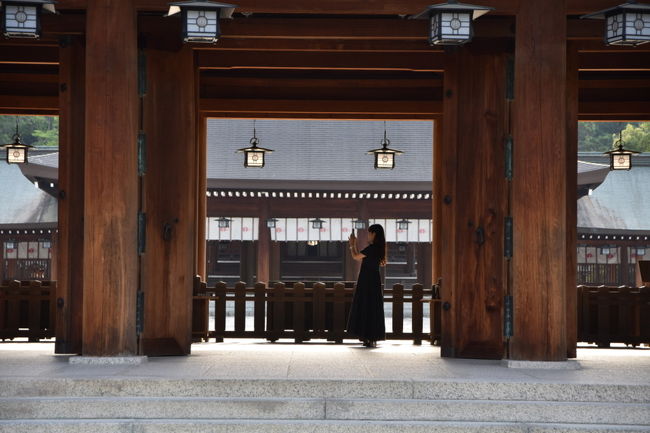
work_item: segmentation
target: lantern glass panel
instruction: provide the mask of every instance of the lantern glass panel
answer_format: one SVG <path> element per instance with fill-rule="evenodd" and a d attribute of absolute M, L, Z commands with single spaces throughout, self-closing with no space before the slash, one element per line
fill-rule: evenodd
<path fill-rule="evenodd" d="M 444 12 L 434 13 L 431 17 L 431 23 L 430 44 L 435 45 L 439 44 L 452 45 L 459 45 L 470 41 L 472 37 L 472 11 L 463 11 L 461 12 Z"/>
<path fill-rule="evenodd" d="M 637 248 L 636 253 L 637 256 L 644 257 L 646 253 L 646 249 L 642 247 L 641 248 Z"/>
<path fill-rule="evenodd" d="M 246 161 L 245 166 L 248 167 L 260 167 L 260 168 L 264 166 L 264 151 L 246 151 Z"/>
<path fill-rule="evenodd" d="M 13 147 L 9 146 L 11 147 L 7 147 L 7 163 L 12 164 L 22 164 L 26 162 L 27 158 L 27 149 L 24 147 Z"/>
<path fill-rule="evenodd" d="M 400 230 L 408 230 L 408 226 L 410 222 L 411 221 L 405 220 L 399 220 L 401 221 L 397 221 L 397 228 Z"/>
<path fill-rule="evenodd" d="M 613 153 L 611 156 L 611 170 L 631 170 L 631 158 L 630 154 L 620 154 Z"/>
<path fill-rule="evenodd" d="M 39 30 L 38 13 L 38 7 L 30 5 L 18 5 L 8 4 L 5 6 L 4 19 L 4 33 L 6 36 L 17 37 L 38 37 Z"/>
<path fill-rule="evenodd" d="M 625 31 L 627 38 L 636 41 L 637 43 L 643 41 L 650 41 L 650 13 L 629 12 L 625 14 Z"/>
<path fill-rule="evenodd" d="M 355 220 L 351 223 L 353 223 L 353 228 L 357 230 L 360 230 L 365 229 L 365 222 L 361 220 Z"/>
<path fill-rule="evenodd" d="M 230 226 L 230 220 L 225 218 L 223 218 L 218 220 L 218 227 L 221 228 L 229 228 Z"/>
<path fill-rule="evenodd" d="M 185 40 L 192 42 L 214 42 L 219 38 L 218 11 L 216 10 L 187 10 L 186 15 L 186 31 Z"/>
<path fill-rule="evenodd" d="M 267 228 L 276 228 L 276 224 L 277 220 L 275 219 L 267 219 Z"/>
<path fill-rule="evenodd" d="M 377 152 L 375 162 L 375 168 L 390 169 L 394 169 L 394 154 L 387 152 Z"/>

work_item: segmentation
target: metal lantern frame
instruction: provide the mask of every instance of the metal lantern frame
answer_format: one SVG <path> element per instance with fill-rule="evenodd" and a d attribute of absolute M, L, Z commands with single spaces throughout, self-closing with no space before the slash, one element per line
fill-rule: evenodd
<path fill-rule="evenodd" d="M 219 20 L 223 18 L 231 18 L 233 12 L 237 5 L 207 1 L 200 1 L 193 0 L 169 3 L 170 7 L 167 16 L 175 15 L 180 12 L 183 24 L 182 29 L 182 37 L 184 42 L 206 43 L 215 44 L 221 35 Z M 199 29 L 213 27 L 213 31 Z M 190 24 L 190 20 L 194 20 L 194 24 Z M 196 26 L 196 29 L 189 27 Z"/>
<path fill-rule="evenodd" d="M 605 245 L 601 247 L 600 248 L 600 255 L 607 255 L 607 256 L 611 254 L 611 249 L 612 249 L 609 245 Z"/>
<path fill-rule="evenodd" d="M 230 224 L 232 220 L 228 218 L 222 217 L 221 217 L 217 219 L 218 227 L 221 228 L 230 228 Z"/>
<path fill-rule="evenodd" d="M 462 3 L 455 0 L 449 0 L 445 3 L 437 4 L 428 6 L 424 11 L 412 17 L 414 19 L 429 19 L 430 23 L 428 40 L 430 45 L 462 45 L 471 41 L 474 35 L 473 21 L 493 10 L 494 8 L 478 5 Z"/>
<path fill-rule="evenodd" d="M 254 119 L 253 128 L 253 138 L 250 139 L 251 146 L 244 148 L 238 149 L 236 153 L 245 153 L 244 164 L 245 167 L 262 168 L 265 166 L 265 154 L 273 152 L 273 150 L 271 149 L 260 147 L 258 146 L 259 140 L 256 136 L 256 125 Z"/>
<path fill-rule="evenodd" d="M 6 149 L 6 162 L 9 164 L 24 164 L 28 163 L 28 150 L 34 146 L 28 144 L 24 144 L 18 130 L 18 122 L 16 118 L 16 129 L 15 133 L 13 137 L 13 143 L 7 144 L 0 146 Z"/>
<path fill-rule="evenodd" d="M 357 220 L 352 220 L 352 225 L 353 229 L 358 230 L 362 230 L 366 228 L 366 221 L 359 219 L 355 219 Z"/>
<path fill-rule="evenodd" d="M 640 257 L 644 257 L 646 253 L 646 247 L 637 247 L 636 250 L 636 256 Z"/>
<path fill-rule="evenodd" d="M 396 222 L 398 231 L 399 230 L 408 230 L 411 221 L 407 219 L 401 219 Z"/>
<path fill-rule="evenodd" d="M 607 45 L 636 46 L 650 42 L 650 4 L 642 4 L 632 0 L 623 4 L 593 13 L 581 16 L 581 18 L 588 19 L 601 19 L 605 20 L 605 25 L 604 40 Z"/>
<path fill-rule="evenodd" d="M 43 10 L 52 13 L 56 13 L 55 6 L 56 1 L 50 0 L 1 0 L 0 5 L 2 12 L 2 32 L 5 37 L 10 38 L 31 38 L 36 39 L 40 37 L 41 31 L 41 14 Z M 34 23 L 28 27 L 23 26 L 28 22 Z M 13 21 L 9 14 L 14 14 Z"/>
<path fill-rule="evenodd" d="M 266 221 L 267 228 L 273 229 L 276 228 L 278 219 L 276 218 L 268 218 Z"/>
<path fill-rule="evenodd" d="M 316 218 L 308 221 L 312 224 L 312 228 L 314 229 L 318 229 L 318 230 L 322 229 L 324 224 L 326 221 L 322 219 L 318 218 Z"/>
<path fill-rule="evenodd" d="M 622 132 L 621 130 L 618 140 L 614 144 L 614 149 L 603 153 L 610 156 L 610 170 L 631 170 L 632 166 L 632 156 L 641 152 L 625 149 L 622 136 Z"/>
<path fill-rule="evenodd" d="M 382 148 L 374 149 L 367 152 L 368 156 L 372 154 L 375 156 L 375 160 L 374 169 L 393 169 L 395 166 L 395 156 L 403 154 L 405 152 L 398 150 L 389 148 L 390 142 L 387 138 L 386 126 L 386 122 L 384 122 L 384 133 L 383 138 L 381 142 Z"/>

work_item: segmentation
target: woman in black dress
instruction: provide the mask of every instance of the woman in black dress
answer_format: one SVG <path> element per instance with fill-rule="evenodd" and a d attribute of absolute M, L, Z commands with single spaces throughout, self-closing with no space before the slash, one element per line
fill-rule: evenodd
<path fill-rule="evenodd" d="M 384 232 L 382 225 L 375 224 L 368 227 L 368 239 L 370 244 L 360 252 L 357 247 L 357 240 L 353 232 L 349 239 L 349 244 L 352 256 L 356 260 L 361 260 L 362 262 L 350 312 L 347 329 L 349 333 L 358 337 L 365 347 L 376 347 L 377 341 L 385 339 L 385 326 L 383 293 L 379 268 L 386 264 L 386 244 Z"/>

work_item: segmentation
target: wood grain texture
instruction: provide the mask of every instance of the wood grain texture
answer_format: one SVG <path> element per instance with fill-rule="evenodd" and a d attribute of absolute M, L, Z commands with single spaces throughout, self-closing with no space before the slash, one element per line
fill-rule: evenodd
<path fill-rule="evenodd" d="M 577 267 L 577 187 L 578 137 L 578 111 L 579 85 L 578 62 L 577 43 L 569 41 L 567 45 L 567 75 L 566 86 L 567 90 L 566 99 L 567 103 L 566 120 L 566 207 L 566 308 L 567 320 L 566 330 L 567 358 L 575 358 L 577 354 L 578 331 L 576 277 Z"/>
<path fill-rule="evenodd" d="M 513 113 L 514 149 L 514 175 L 512 187 L 512 212 L 514 220 L 514 250 L 512 262 L 514 309 L 514 335 L 510 344 L 511 359 L 555 361 L 565 360 L 567 355 L 566 330 L 567 234 L 567 202 L 566 33 L 566 0 L 550 0 L 545 2 L 522 2 L 517 16 L 517 33 L 515 55 L 515 97 Z"/>
<path fill-rule="evenodd" d="M 267 226 L 267 220 L 270 216 L 269 210 L 268 201 L 264 199 L 259 199 L 258 229 L 257 256 L 257 263 L 256 282 L 268 283 L 270 280 L 270 264 L 271 234 L 270 230 Z"/>
<path fill-rule="evenodd" d="M 197 173 L 197 190 L 196 195 L 197 201 L 196 224 L 196 245 L 195 274 L 201 276 L 203 281 L 207 281 L 206 264 L 206 246 L 207 248 L 206 233 L 207 203 L 206 191 L 207 189 L 207 119 L 202 116 L 197 116 L 198 121 L 197 132 L 197 164 L 198 168 Z M 195 76 L 196 89 L 198 89 L 198 72 Z M 196 100 L 196 113 L 198 113 L 198 97 Z"/>
<path fill-rule="evenodd" d="M 83 354 L 90 356 L 130 355 L 136 353 L 135 308 L 137 281 L 137 238 L 136 229 L 138 194 L 136 145 L 137 129 L 137 53 L 136 14 L 129 0 L 96 0 L 87 5 L 86 51 L 93 54 L 86 56 L 86 76 L 94 78 L 86 81 L 86 101 L 84 221 L 84 244 Z"/>
<path fill-rule="evenodd" d="M 55 353 L 69 353 L 80 354 L 82 350 L 82 327 L 84 252 L 83 238 L 84 234 L 84 149 L 85 127 L 84 121 L 85 109 L 85 51 L 82 41 L 78 38 L 72 38 L 60 48 L 60 57 L 59 81 L 61 85 L 59 120 L 59 174 L 58 183 L 60 193 L 58 203 L 58 218 L 59 230 L 57 240 L 57 256 L 52 260 L 57 270 L 57 297 L 64 301 L 63 308 L 57 307 L 57 319 Z"/>
<path fill-rule="evenodd" d="M 451 310 L 442 312 L 443 326 L 442 344 L 444 356 L 500 359 L 503 354 L 502 322 L 502 300 L 505 292 L 503 244 L 503 223 L 506 212 L 506 181 L 504 175 L 504 141 L 507 116 L 505 93 L 506 75 L 506 53 L 493 51 L 473 44 L 449 53 L 449 73 L 445 75 L 445 112 L 443 128 L 442 170 L 442 184 L 443 206 L 441 218 L 442 230 L 442 301 L 451 303 Z M 444 196 L 449 196 L 452 202 L 444 203 Z"/>
<path fill-rule="evenodd" d="M 143 259 L 143 288 L 145 295 L 145 323 L 143 340 L 163 342 L 156 345 L 157 354 L 189 354 L 191 342 L 192 285 L 195 272 L 198 190 L 197 186 L 198 172 L 195 102 L 195 93 L 192 50 L 187 46 L 180 52 L 146 50 L 148 80 L 147 93 L 144 99 L 144 129 L 147 136 L 147 171 L 144 178 L 144 210 L 147 215 L 147 247 Z M 148 354 L 145 345 L 143 354 Z"/>

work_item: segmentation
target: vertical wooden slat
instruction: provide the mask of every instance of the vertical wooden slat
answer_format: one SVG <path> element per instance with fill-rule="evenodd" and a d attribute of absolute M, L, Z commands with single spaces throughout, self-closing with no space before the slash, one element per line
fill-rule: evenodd
<path fill-rule="evenodd" d="M 561 361 L 567 358 L 566 286 L 567 282 L 567 104 L 566 61 L 566 0 L 550 0 L 543 2 L 520 2 L 517 15 L 515 59 L 515 96 L 513 116 L 515 150 L 513 159 L 515 170 L 512 185 L 512 211 L 514 222 L 514 248 L 512 266 L 514 313 L 514 336 L 510 341 L 510 358 L 521 360 Z"/>
<path fill-rule="evenodd" d="M 271 305 L 273 312 L 272 321 L 273 319 L 271 338 L 279 339 L 285 328 L 285 294 L 286 292 L 284 283 L 279 282 L 274 285 L 273 295 Z"/>
<path fill-rule="evenodd" d="M 421 345 L 422 341 L 423 327 L 423 286 L 420 284 L 414 284 L 412 287 L 412 329 L 414 344 Z"/>
<path fill-rule="evenodd" d="M 215 305 L 215 336 L 216 342 L 223 342 L 223 338 L 225 334 L 226 320 L 226 284 L 223 282 L 219 282 L 215 284 L 215 294 L 217 298 Z"/>
<path fill-rule="evenodd" d="M 242 282 L 235 283 L 235 302 L 234 300 L 235 308 L 234 307 L 235 314 L 235 332 L 238 336 L 242 336 L 245 330 L 246 318 L 246 283 Z"/>
<path fill-rule="evenodd" d="M 43 294 L 41 281 L 30 281 L 28 287 L 26 287 L 23 293 L 26 295 L 28 306 L 28 326 L 30 335 L 29 340 L 31 342 L 36 342 L 39 340 L 41 317 L 41 297 Z"/>
<path fill-rule="evenodd" d="M 264 337 L 265 333 L 265 308 L 266 302 L 265 298 L 266 292 L 266 287 L 267 287 L 265 283 L 256 283 L 254 287 L 254 333 L 255 337 Z"/>
<path fill-rule="evenodd" d="M 6 328 L 7 332 L 12 333 L 17 333 L 19 328 L 20 314 L 20 301 L 18 297 L 20 290 L 20 281 L 10 281 L 8 286 L 7 295 L 10 297 L 7 301 L 7 324 Z"/>
<path fill-rule="evenodd" d="M 305 289 L 305 284 L 301 282 L 296 282 L 291 290 L 293 301 L 293 321 L 294 341 L 297 343 L 301 343 L 306 340 L 305 317 L 305 298 L 306 294 Z"/>
<path fill-rule="evenodd" d="M 58 232 L 56 236 L 56 253 L 51 262 L 56 269 L 57 289 L 56 298 L 62 299 L 62 305 L 56 309 L 56 332 L 55 353 L 67 353 L 80 354 L 82 350 L 82 324 L 84 255 L 83 248 L 84 225 L 83 221 L 84 207 L 84 180 L 85 100 L 85 51 L 83 42 L 79 37 L 73 36 L 68 38 L 64 38 L 59 51 L 59 155 L 58 182 L 59 188 L 58 211 Z"/>
<path fill-rule="evenodd" d="M 325 288 L 325 284 L 318 282 L 314 284 L 312 304 L 313 312 L 313 329 L 314 337 L 325 337 L 325 313 L 326 309 Z"/>
<path fill-rule="evenodd" d="M 138 189 L 136 144 L 138 124 L 137 119 L 137 33 L 136 12 L 131 0 L 96 0 L 88 3 L 86 11 L 86 50 L 93 55 L 86 56 L 86 75 L 95 79 L 86 81 L 86 120 L 84 164 L 84 281 L 82 354 L 89 356 L 106 356 L 136 354 L 135 306 L 138 283 L 137 234 Z"/>

